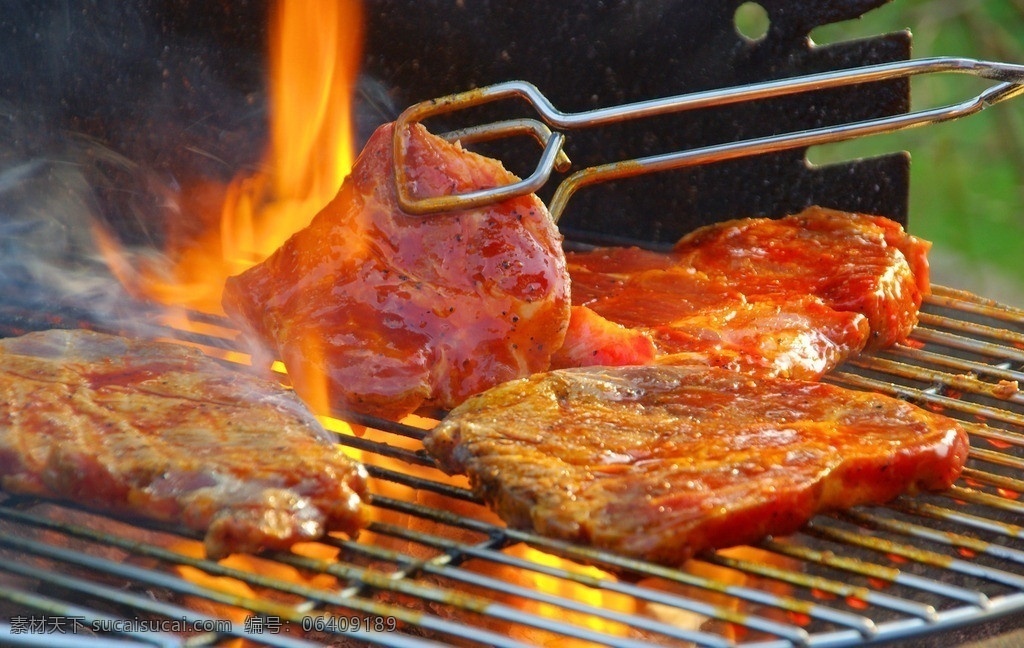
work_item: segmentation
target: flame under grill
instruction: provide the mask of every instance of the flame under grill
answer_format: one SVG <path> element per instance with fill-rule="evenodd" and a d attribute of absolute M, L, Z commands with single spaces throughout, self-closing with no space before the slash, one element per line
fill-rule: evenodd
<path fill-rule="evenodd" d="M 421 449 L 421 428 L 372 418 L 346 419 L 369 430 L 362 436 L 339 434 L 339 441 L 362 457 L 372 478 L 374 523 L 357 540 L 338 536 L 291 552 L 265 555 L 241 564 L 200 559 L 198 535 L 172 526 L 115 518 L 54 502 L 0 494 L 0 630 L 4 643 L 85 646 L 90 639 L 114 639 L 126 645 L 245 645 L 375 644 L 396 646 L 565 644 L 730 646 L 851 645 L 919 637 L 1024 610 L 1024 436 L 1024 395 L 1013 382 L 1024 384 L 1024 312 L 955 289 L 935 287 L 910 344 L 852 360 L 827 378 L 834 383 L 904 398 L 962 420 L 971 436 L 971 455 L 962 477 L 949 492 L 897 499 L 889 505 L 818 517 L 796 535 L 765 540 L 759 546 L 708 553 L 676 570 L 507 529 L 461 483 L 438 472 Z M 218 319 L 196 315 L 196 323 L 215 332 L 195 333 L 155 322 L 167 338 L 204 347 L 211 355 L 236 358 L 231 329 Z M 78 326 L 73 314 L 60 320 L 7 306 L 0 316 L 5 335 L 48 325 Z"/>

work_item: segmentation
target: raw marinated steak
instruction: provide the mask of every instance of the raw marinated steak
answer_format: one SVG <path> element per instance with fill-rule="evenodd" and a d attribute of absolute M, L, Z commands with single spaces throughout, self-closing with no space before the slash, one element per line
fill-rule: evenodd
<path fill-rule="evenodd" d="M 298 541 L 315 540 L 331 529 L 354 534 L 363 525 L 362 498 L 366 492 L 366 469 L 346 457 L 298 399 L 278 385 L 224 367 L 199 352 L 174 344 L 129 339 L 86 331 L 53 330 L 0 341 L 0 485 L 7 491 L 59 498 L 120 513 L 176 522 L 205 533 L 206 553 L 216 559 L 231 553 L 285 548 Z"/>
<path fill-rule="evenodd" d="M 915 326 L 922 297 L 930 291 L 929 267 L 927 257 L 930 243 L 906 233 L 897 222 L 882 217 L 811 207 L 798 214 L 775 220 L 765 218 L 736 220 L 703 227 L 682 238 L 673 249 L 681 264 L 720 278 L 746 295 L 784 292 L 815 295 L 836 310 L 861 313 L 868 318 L 871 332 L 866 348 L 882 348 L 903 340 Z"/>
<path fill-rule="evenodd" d="M 395 419 L 423 407 L 449 409 L 468 396 L 505 381 L 548 368 L 552 353 L 561 346 L 569 318 L 569 281 L 560 236 L 541 200 L 531 195 L 476 209 L 425 216 L 404 214 L 398 207 L 394 173 L 393 124 L 380 127 L 363 150 L 336 198 L 267 260 L 226 282 L 223 308 L 265 348 L 267 354 L 282 358 L 297 391 L 307 400 L 319 403 L 323 382 L 331 405 Z M 514 179 L 499 162 L 461 149 L 415 125 L 403 133 L 408 171 L 415 196 L 426 197 L 507 184 Z"/>
<path fill-rule="evenodd" d="M 748 219 L 707 226 L 681 239 L 669 254 L 630 248 L 604 248 L 566 255 L 572 280 L 574 307 L 565 343 L 553 362 L 555 368 L 604 364 L 695 363 L 742 371 L 757 376 L 815 379 L 863 348 L 880 348 L 905 339 L 916 324 L 919 305 L 929 285 L 926 242 L 906 234 L 898 224 L 883 218 L 810 207 L 800 214 L 776 220 Z M 637 339 L 646 337 L 648 349 Z"/>
<path fill-rule="evenodd" d="M 476 492 L 511 526 L 674 566 L 702 550 L 754 542 L 766 535 L 793 533 L 820 511 L 888 501 L 902 493 L 948 488 L 959 475 L 969 450 L 966 434 L 955 421 L 883 395 L 846 390 L 827 384 L 779 379 L 758 379 L 726 370 L 661 366 L 565 369 L 507 383 L 466 401 L 430 432 L 424 445 L 446 472 L 468 474 Z"/>
<path fill-rule="evenodd" d="M 862 314 L 835 310 L 813 295 L 788 293 L 746 295 L 726 282 L 678 264 L 665 264 L 665 255 L 629 248 L 610 248 L 581 255 L 569 255 L 574 303 L 565 342 L 552 361 L 553 368 L 599 365 L 659 364 L 691 364 L 726 368 L 758 376 L 815 379 L 862 349 L 869 334 L 868 321 Z"/>

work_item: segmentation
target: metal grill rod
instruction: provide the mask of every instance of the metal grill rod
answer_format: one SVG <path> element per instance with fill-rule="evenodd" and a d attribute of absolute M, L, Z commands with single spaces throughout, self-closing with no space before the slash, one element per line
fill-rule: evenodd
<path fill-rule="evenodd" d="M 1013 500 L 973 490 L 961 486 L 953 485 L 946 495 L 967 502 L 980 504 L 1003 510 L 1018 515 L 1024 515 L 1024 504 Z"/>
<path fill-rule="evenodd" d="M 859 389 L 880 392 L 915 403 L 937 406 L 949 411 L 958 412 L 1019 425 L 1024 421 L 1024 417 L 1006 410 L 958 400 L 954 398 L 892 383 L 887 382 L 848 372 L 836 372 L 827 376 L 826 381 Z"/>
<path fill-rule="evenodd" d="M 1024 382 L 1024 372 L 1011 369 L 1007 367 L 990 365 L 979 362 L 954 357 L 920 349 L 912 349 L 901 345 L 897 345 L 878 353 L 878 357 L 894 357 L 908 362 L 912 361 L 926 361 L 928 365 L 940 366 L 955 370 L 962 374 L 972 374 L 976 376 L 988 376 L 1000 380 Z M 859 363 L 863 359 L 857 359 Z M 866 366 L 862 364 L 858 366 Z"/>
<path fill-rule="evenodd" d="M 801 587 L 821 590 L 837 597 L 853 597 L 878 606 L 888 608 L 926 620 L 935 620 L 938 614 L 933 606 L 910 601 L 881 592 L 877 592 L 866 587 L 840 583 L 821 577 L 809 576 L 766 564 L 719 554 L 713 554 L 702 558 L 711 563 L 739 571 L 755 574 Z"/>
<path fill-rule="evenodd" d="M 977 482 L 997 487 L 1015 493 L 1024 492 L 1024 480 L 1016 479 L 1011 477 L 982 472 L 974 468 L 966 467 L 962 475 L 965 480 Z M 1018 466 L 1013 462 L 1008 462 L 1001 459 L 1005 454 L 983 449 L 977 448 L 971 451 L 977 455 L 983 455 L 978 458 L 986 462 L 1002 466 L 1013 467 Z"/>
<path fill-rule="evenodd" d="M 762 545 L 781 555 L 789 556 L 811 564 L 826 566 L 837 570 L 904 586 L 918 591 L 976 603 L 977 597 L 974 593 L 937 580 L 908 573 L 898 569 L 859 559 L 824 552 L 783 540 L 769 539 Z M 938 612 L 933 606 L 904 601 L 903 607 L 915 606 L 921 611 L 915 617 L 930 622 L 938 620 Z"/>
<path fill-rule="evenodd" d="M 440 561 L 431 560 L 420 562 L 393 554 L 391 559 L 406 563 L 411 569 L 420 570 L 427 574 L 455 580 L 463 583 L 518 596 L 523 599 L 560 607 L 570 611 L 585 613 L 597 618 L 629 625 L 669 637 L 711 647 L 728 647 L 731 642 L 715 636 L 628 614 L 566 600 L 556 596 L 455 567 L 451 567 L 449 558 L 454 554 L 481 558 L 500 564 L 507 564 L 577 582 L 581 585 L 588 585 L 570 572 L 514 559 L 501 552 L 488 548 L 489 542 L 482 545 L 465 545 L 420 533 L 415 533 L 393 525 L 373 524 L 373 530 L 390 536 L 428 545 L 447 552 Z M 754 618 L 748 624 L 754 628 L 759 628 L 764 622 Z M 772 623 L 761 629 L 776 632 L 779 628 L 778 624 Z M 366 550 L 365 546 L 349 546 L 353 550 Z M 521 612 L 513 610 L 513 616 L 517 619 Z M 715 610 L 710 607 L 705 611 L 692 610 L 701 613 Z M 806 636 L 797 638 L 802 642 L 806 640 Z"/>
<path fill-rule="evenodd" d="M 894 503 L 893 507 L 922 517 L 951 521 L 963 526 L 1012 538 L 1024 539 L 1024 527 L 1004 522 L 999 522 L 973 515 L 960 512 L 928 503 L 919 503 L 906 500 L 901 500 Z"/>
<path fill-rule="evenodd" d="M 200 595 L 195 585 L 162 573 L 75 552 L 64 548 L 38 544 L 28 540 L 11 536 L 0 537 L 1 546 L 73 565 L 79 565 L 104 573 L 117 575 L 129 582 L 139 583 L 143 582 L 168 587 L 183 594 Z M 128 603 L 136 608 L 164 614 L 170 610 L 175 617 L 194 622 L 212 620 L 208 617 L 200 617 L 191 611 L 183 608 L 172 608 L 168 606 L 152 605 L 141 596 Z M 67 585 L 73 581 L 51 571 L 19 567 L 16 562 L 3 566 L 5 570 L 32 576 L 50 583 Z M 113 620 L 117 618 L 106 615 L 100 615 L 74 605 L 71 609 L 64 607 L 59 610 L 60 616 L 73 617 L 80 613 L 91 621 L 103 619 Z M 109 600 L 118 601 L 128 600 L 126 596 L 111 589 L 98 587 L 88 587 L 84 592 Z M 255 639 L 251 634 L 233 625 L 230 634 L 234 636 Z M 298 644 L 287 642 L 277 644 L 285 648 L 298 645 L 310 645 L 304 642 Z M 221 596 L 221 602 L 230 603 L 230 597 Z M 270 612 L 282 612 L 275 608 Z"/>
<path fill-rule="evenodd" d="M 1000 386 L 985 382 L 964 374 L 952 374 L 938 370 L 919 367 L 877 356 L 855 358 L 850 361 L 851 365 L 866 369 L 882 372 L 895 377 L 909 378 L 923 382 L 940 385 L 945 389 L 953 389 L 981 396 L 998 399 L 1008 403 L 1024 404 L 1024 395 L 1019 392 L 1009 392 Z M 1007 372 L 1011 375 L 1018 372 Z"/>
<path fill-rule="evenodd" d="M 753 602 L 768 602 L 783 608 L 788 607 L 782 599 L 772 596 L 766 600 L 763 592 L 747 588 L 731 586 L 722 587 L 708 579 L 668 568 L 664 568 L 600 551 L 560 542 L 527 532 L 497 526 L 436 509 L 428 509 L 413 503 L 379 497 L 374 497 L 375 504 L 384 505 L 393 510 L 489 533 L 516 543 L 524 543 L 549 549 L 557 544 L 570 551 L 552 551 L 579 562 L 609 566 L 619 562 L 632 563 L 635 568 L 629 570 L 636 576 L 663 577 L 679 583 L 725 594 Z M 602 588 L 652 602 L 662 603 L 721 620 L 767 631 L 786 638 L 796 644 L 804 644 L 808 637 L 803 629 L 781 625 L 776 622 L 715 607 L 696 600 L 686 599 L 644 589 L 613 581 L 599 583 Z M 506 557 L 493 556 L 492 559 L 502 564 L 521 566 L 535 572 L 554 575 L 591 587 L 595 585 L 592 580 L 563 572 L 556 572 L 542 565 L 518 563 Z M 389 555 L 375 548 L 348 542 L 345 547 L 353 551 L 371 552 L 379 556 Z M 855 622 L 847 619 L 847 623 L 862 627 L 869 634 L 870 621 L 864 620 Z M 466 547 L 461 549 L 471 556 L 475 553 L 473 549 Z M 801 612 L 806 612 L 806 605 L 797 605 Z"/>
<path fill-rule="evenodd" d="M 926 312 L 922 312 L 919 316 L 920 323 L 933 328 L 941 328 L 958 332 L 965 332 L 973 336 L 987 338 L 1013 345 L 1024 345 L 1024 334 L 1001 328 L 997 328 L 976 323 L 947 317 Z"/>
<path fill-rule="evenodd" d="M 981 448 L 971 448 L 972 458 L 984 461 L 991 464 L 1011 468 L 1017 470 L 1024 470 L 1024 460 L 1005 454 Z M 1023 489 L 1018 488 L 1021 484 L 1019 480 L 1013 481 L 1003 481 L 1009 479 L 1004 476 L 994 476 L 984 475 L 979 478 L 994 484 L 999 483 L 1003 483 L 1013 489 L 1017 492 L 1021 492 Z M 976 473 L 968 472 L 968 476 L 974 476 L 977 480 L 979 477 Z M 1021 437 L 1018 435 L 1013 441 L 1019 441 Z"/>
<path fill-rule="evenodd" d="M 963 290 L 940 285 L 933 285 L 931 294 L 924 299 L 928 304 L 948 308 L 961 313 L 969 313 L 976 314 L 1017 325 L 1024 321 L 1024 309 L 1000 303 L 993 300 L 983 298 Z"/>
<path fill-rule="evenodd" d="M 118 617 L 103 614 L 87 608 L 35 594 L 13 590 L 0 589 L 0 598 L 38 610 L 42 610 L 51 616 L 66 618 L 72 623 L 71 619 L 81 619 L 83 623 L 91 624 L 97 621 L 117 621 Z M 27 569 L 19 563 L 11 561 L 0 568 L 11 573 L 37 578 L 41 581 L 69 588 L 75 591 L 105 600 L 116 600 L 132 605 L 137 603 L 142 599 L 119 595 L 117 591 L 92 584 L 87 581 L 60 577 L 56 574 L 48 571 Z M 141 633 L 126 631 L 121 636 L 139 640 L 140 643 L 126 641 L 126 646 L 156 646 L 177 647 L 182 644 L 176 637 L 161 633 Z M 7 634 L 11 644 L 15 643 L 16 633 L 10 625 L 0 625 L 0 640 Z M 75 646 L 79 637 L 62 643 Z"/>
<path fill-rule="evenodd" d="M 920 327 L 913 332 L 913 337 L 919 341 L 932 343 L 960 351 L 969 352 L 988 357 L 997 357 L 1005 362 L 1024 363 L 1024 350 L 1000 345 L 983 340 L 967 337 L 925 327 Z"/>
<path fill-rule="evenodd" d="M 989 555 L 999 559 L 1024 565 L 1024 551 L 1002 546 L 994 545 L 960 533 L 943 532 L 918 524 L 903 522 L 865 510 L 845 512 L 841 517 L 853 520 L 863 525 L 886 529 L 900 534 L 968 550 L 981 554 Z M 1007 575 L 1008 580 L 1004 582 L 1012 587 L 1020 589 L 1023 578 L 1015 575 Z"/>
<path fill-rule="evenodd" d="M 374 587 L 395 589 L 415 596 L 422 600 L 464 608 L 466 612 L 480 613 L 499 620 L 532 627 L 558 634 L 565 634 L 567 629 L 565 624 L 523 611 L 510 606 L 461 592 L 457 593 L 439 586 L 430 586 L 400 579 L 369 577 L 368 572 L 363 572 L 361 579 L 363 583 Z M 293 554 L 279 554 L 274 557 L 283 563 L 299 568 L 352 578 L 352 572 L 359 569 L 337 563 L 331 563 Z M 573 636 L 601 645 L 616 646 L 624 648 L 648 648 L 648 643 L 615 636 L 585 628 L 574 628 Z M 411 560 L 398 553 L 367 544 L 348 541 L 339 541 L 339 546 L 353 553 L 359 553 L 381 559 L 402 563 Z M 520 646 L 521 642 L 500 638 L 492 645 L 502 646 Z M 578 606 L 562 599 L 556 604 L 571 609 Z M 369 530 L 381 532 L 380 525 L 371 523 Z M 449 631 L 458 637 L 455 623 L 450 625 Z M 707 636 L 703 642 L 718 643 L 714 637 Z M 532 599 L 539 600 L 544 598 L 534 591 Z M 606 613 L 595 609 L 593 613 L 599 616 Z M 422 565 L 416 563 L 416 570 L 422 569 Z"/>
<path fill-rule="evenodd" d="M 0 507 L 0 517 L 38 527 L 52 529 L 109 546 L 114 546 L 175 565 L 186 565 L 200 570 L 262 587 L 295 594 L 308 599 L 336 605 L 375 616 L 392 618 L 449 634 L 453 633 L 453 627 L 442 619 L 396 607 L 351 597 L 341 598 L 327 592 L 223 565 L 217 562 L 195 558 L 155 546 L 134 543 L 113 535 L 101 533 L 78 525 L 62 524 Z M 242 607 L 256 613 L 274 616 L 300 623 L 308 615 L 308 611 L 259 599 L 242 600 L 237 596 L 201 587 L 187 580 L 150 570 L 122 564 L 57 547 L 39 546 L 29 541 L 0 535 L 0 546 L 5 545 L 49 558 L 120 576 L 131 582 L 143 582 L 163 587 L 181 594 L 210 599 L 228 605 Z M 499 646 L 522 648 L 522 644 L 486 631 L 466 630 L 460 627 L 454 629 L 454 634 Z M 372 644 L 398 645 L 386 635 L 359 630 L 360 638 Z M 360 580 L 360 575 L 347 572 L 339 574 L 336 568 L 329 571 L 343 580 Z M 378 578 L 371 578 L 362 573 L 362 582 L 383 582 Z M 324 574 L 326 562 L 315 566 Z M 433 642 L 422 642 L 421 646 L 438 646 Z M 289 555 L 289 563 L 298 557 Z M 244 630 L 234 629 L 247 635 Z"/>
<path fill-rule="evenodd" d="M 1019 590 L 1024 588 L 1024 579 L 1020 576 L 935 552 L 893 540 L 878 538 L 864 538 L 860 534 L 834 526 L 826 519 L 813 521 L 808 525 L 807 533 L 839 541 L 845 544 L 912 559 L 917 562 L 952 571 L 968 576 L 1009 586 Z M 967 601 L 986 609 L 990 604 L 989 596 L 981 592 L 974 592 L 961 588 L 954 588 L 967 594 Z M 950 592 L 943 592 L 947 595 L 953 591 L 952 587 Z"/>
<path fill-rule="evenodd" d="M 746 615 L 741 620 L 731 615 L 723 615 L 719 608 L 682 598 L 668 595 L 652 596 L 651 592 L 618 581 L 590 582 L 586 578 L 560 568 L 534 564 L 487 547 L 458 547 L 453 543 L 440 541 L 436 544 L 451 551 L 456 550 L 466 555 L 573 581 L 579 584 L 630 596 L 638 600 L 669 605 L 709 617 L 737 623 L 789 638 L 796 643 L 803 643 L 808 639 L 804 634 L 792 635 L 780 632 L 778 623 Z M 875 627 L 868 619 L 819 605 L 809 606 L 805 603 L 777 596 L 766 596 L 760 592 L 747 592 L 747 598 L 752 602 L 765 603 L 792 611 L 798 611 L 844 626 L 856 629 L 864 636 L 871 636 Z M 658 629 L 663 635 L 684 638 L 689 634 L 662 624 L 652 625 L 637 622 L 637 617 L 633 616 L 631 620 L 620 614 L 614 614 L 608 618 L 643 628 Z M 389 530 L 392 535 L 412 540 L 431 542 L 423 539 L 421 534 L 413 534 L 396 526 Z M 535 598 L 537 594 L 524 588 L 516 589 L 525 598 Z M 689 637 L 691 641 L 709 642 L 706 637 L 702 640 Z M 482 577 L 474 575 L 472 580 L 480 582 Z M 450 572 L 444 571 L 437 574 L 451 576 Z M 424 568 L 431 571 L 429 562 Z M 738 590 L 727 593 L 735 595 Z"/>

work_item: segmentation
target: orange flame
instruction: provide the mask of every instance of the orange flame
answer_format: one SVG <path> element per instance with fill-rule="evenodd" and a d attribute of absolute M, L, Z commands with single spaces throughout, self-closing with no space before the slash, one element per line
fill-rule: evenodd
<path fill-rule="evenodd" d="M 99 244 L 116 276 L 134 295 L 171 306 L 220 314 L 220 299 L 225 279 L 266 258 L 292 234 L 303 227 L 335 195 L 353 163 L 355 151 L 351 102 L 358 72 L 362 40 L 362 10 L 359 0 L 320 2 L 316 0 L 292 0 L 275 5 L 272 15 L 272 37 L 269 52 L 269 94 L 271 109 L 268 146 L 258 174 L 240 174 L 226 187 L 210 183 L 181 191 L 180 218 L 168 223 L 167 244 L 162 258 L 140 257 L 127 264 L 128 254 L 118 246 L 116 238 L 100 234 Z M 224 197 L 219 214 L 209 212 L 219 196 Z"/>
<path fill-rule="evenodd" d="M 237 178 L 228 191 L 222 214 L 220 236 L 229 276 L 266 258 L 293 233 L 306 225 L 315 213 L 333 198 L 352 165 L 355 153 L 352 132 L 352 97 L 358 71 L 362 39 L 362 14 L 359 0 L 326 3 L 315 0 L 280 2 L 274 11 L 270 52 L 270 98 L 272 109 L 267 172 L 258 176 Z"/>

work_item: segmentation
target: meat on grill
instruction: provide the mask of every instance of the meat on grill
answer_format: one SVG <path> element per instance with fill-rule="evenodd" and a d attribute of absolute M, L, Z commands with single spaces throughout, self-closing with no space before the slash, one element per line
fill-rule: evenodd
<path fill-rule="evenodd" d="M 756 378 L 722 369 L 668 366 L 578 368 L 554 371 L 503 384 L 464 402 L 428 434 L 424 445 L 446 472 L 467 474 L 475 490 L 511 526 L 652 561 L 675 565 L 702 550 L 755 542 L 763 536 L 793 533 L 820 511 L 888 501 L 900 494 L 947 488 L 957 479 L 969 450 L 966 434 L 955 421 L 892 398 L 816 382 Z"/>
<path fill-rule="evenodd" d="M 556 368 L 599 364 L 697 363 L 743 371 L 754 375 L 814 379 L 864 348 L 880 348 L 905 339 L 916 324 L 918 309 L 929 284 L 926 242 L 906 234 L 898 224 L 885 218 L 814 208 L 782 219 L 744 219 L 703 227 L 680 240 L 669 254 L 630 248 L 603 248 L 566 255 L 572 280 L 574 309 L 564 347 L 553 361 Z M 647 338 L 647 348 L 638 342 L 638 335 Z"/>
<path fill-rule="evenodd" d="M 746 294 L 723 280 L 674 262 L 671 256 L 632 248 L 610 248 L 568 255 L 574 303 L 565 342 L 552 361 L 555 368 L 596 365 L 661 364 L 691 364 L 721 367 L 760 376 L 814 379 L 862 349 L 869 333 L 867 318 L 858 313 L 837 311 L 812 295 L 796 293 Z"/>
<path fill-rule="evenodd" d="M 279 385 L 224 367 L 201 353 L 175 344 L 130 339 L 85 331 L 52 330 L 0 341 L 0 384 L 4 405 L 0 410 L 0 484 L 7 491 L 71 500 L 87 506 L 177 523 L 204 532 L 206 553 L 216 559 L 231 553 L 285 548 L 296 542 L 314 540 L 331 529 L 353 534 L 363 525 L 362 498 L 366 492 L 366 469 L 348 458 L 298 399 Z"/>
<path fill-rule="evenodd" d="M 747 294 L 788 292 L 810 294 L 820 298 L 836 310 L 862 313 L 869 319 L 871 333 L 867 348 L 882 348 L 905 339 L 916 324 L 922 297 L 930 291 L 929 267 L 927 257 L 930 243 L 906 233 L 898 223 L 884 217 L 844 212 L 818 207 L 811 207 L 798 214 L 775 220 L 763 218 L 735 220 L 702 227 L 682 238 L 673 249 L 682 264 L 721 278 Z"/>
<path fill-rule="evenodd" d="M 448 409 L 469 396 L 501 382 L 548 368 L 551 354 L 561 345 L 569 319 L 569 281 L 559 233 L 542 202 L 532 194 L 490 206 L 431 216 L 408 215 L 399 209 L 395 184 L 392 123 L 379 128 L 366 145 L 336 198 L 267 260 L 226 282 L 223 308 L 267 348 L 281 357 L 298 392 L 307 398 L 323 387 L 317 381 L 325 377 L 330 404 L 394 419 L 422 407 Z M 414 196 L 421 198 L 508 184 L 515 178 L 496 161 L 461 149 L 415 125 L 402 135 L 406 151 L 406 168 Z"/>

